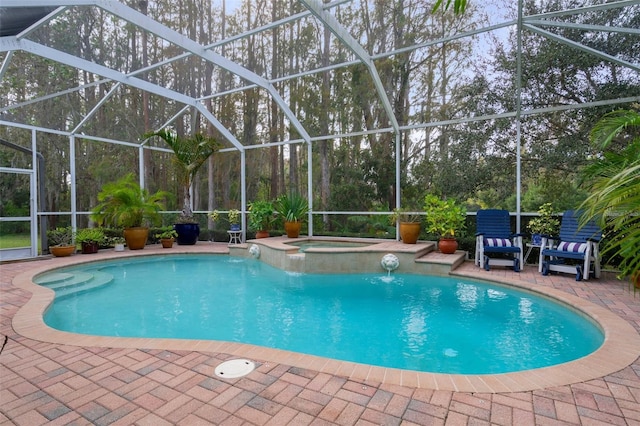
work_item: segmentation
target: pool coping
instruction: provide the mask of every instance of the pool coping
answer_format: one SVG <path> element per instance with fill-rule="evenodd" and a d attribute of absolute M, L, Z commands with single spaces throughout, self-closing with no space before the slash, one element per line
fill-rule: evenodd
<path fill-rule="evenodd" d="M 77 255 L 67 258 L 55 258 L 17 276 L 13 280 L 14 285 L 33 294 L 28 302 L 18 310 L 13 319 L 13 328 L 20 335 L 38 341 L 75 346 L 193 351 L 223 353 L 262 362 L 273 362 L 359 380 L 419 388 L 460 392 L 502 393 L 528 391 L 578 383 L 605 376 L 627 367 L 637 359 L 640 345 L 640 335 L 630 324 L 612 312 L 595 304 L 562 291 L 551 288 L 535 286 L 527 282 L 492 276 L 490 280 L 480 280 L 515 286 L 565 303 L 596 321 L 604 333 L 604 344 L 593 353 L 577 360 L 549 367 L 510 373 L 475 375 L 432 373 L 375 366 L 241 343 L 205 340 L 109 337 L 85 335 L 55 330 L 44 323 L 43 314 L 54 298 L 54 291 L 33 283 L 33 277 L 50 269 L 110 259 L 142 256 L 186 254 L 228 254 L 218 246 L 200 244 L 193 246 L 184 246 L 165 251 L 150 249 L 120 252 L 103 251 L 91 256 Z M 455 271 L 452 275 L 478 280 L 478 276 L 465 271 Z"/>

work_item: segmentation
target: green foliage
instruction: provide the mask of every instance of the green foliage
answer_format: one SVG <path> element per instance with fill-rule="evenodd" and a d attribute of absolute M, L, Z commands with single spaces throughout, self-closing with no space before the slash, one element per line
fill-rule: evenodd
<path fill-rule="evenodd" d="M 230 209 L 227 214 L 227 220 L 229 224 L 233 224 L 233 225 L 241 223 L 240 222 L 240 211 L 236 209 Z M 221 219 L 221 215 L 219 211 L 217 210 L 212 211 L 214 212 L 209 213 L 209 217 L 210 217 L 212 221 L 217 222 Z"/>
<path fill-rule="evenodd" d="M 528 183 L 522 199 L 522 210 L 528 212 L 537 211 L 544 203 L 550 203 L 554 206 L 556 211 L 570 210 L 574 208 L 584 201 L 588 195 L 585 190 L 579 187 L 579 181 L 576 174 L 566 175 L 568 174 L 555 171 L 541 171 L 539 175 L 529 181 L 535 180 L 535 183 Z"/>
<path fill-rule="evenodd" d="M 119 180 L 105 185 L 98 195 L 98 204 L 92 211 L 92 219 L 101 224 L 113 225 L 121 227 L 140 227 L 149 223 L 159 223 L 161 219 L 159 213 L 164 207 L 165 200 L 171 195 L 163 190 L 151 195 L 147 190 L 141 188 L 131 173 Z"/>
<path fill-rule="evenodd" d="M 99 245 L 103 244 L 105 241 L 105 234 L 102 228 L 82 228 L 77 231 L 75 237 L 76 242 L 80 244 L 83 243 L 95 243 Z"/>
<path fill-rule="evenodd" d="M 622 276 L 630 276 L 640 273 L 640 203 L 640 120 L 639 105 L 635 105 L 633 110 L 619 110 L 606 114 L 593 128 L 591 134 L 592 143 L 600 147 L 609 148 L 616 142 L 623 146 L 619 152 L 612 150 L 606 151 L 603 157 L 593 160 L 584 171 L 585 185 L 590 194 L 581 207 L 586 210 L 583 219 L 584 223 L 592 219 L 598 220 L 603 229 L 609 230 L 606 236 L 607 244 L 603 246 L 603 254 L 620 258 L 619 268 Z"/>
<path fill-rule="evenodd" d="M 531 233 L 552 236 L 557 235 L 559 229 L 560 223 L 559 219 L 553 215 L 552 203 L 545 203 L 538 209 L 538 216 L 530 220 L 527 227 Z"/>
<path fill-rule="evenodd" d="M 271 229 L 275 220 L 273 203 L 270 201 L 256 201 L 249 203 L 249 209 L 250 217 L 249 226 L 252 231 L 266 231 Z"/>
<path fill-rule="evenodd" d="M 454 237 L 457 231 L 464 229 L 466 218 L 466 212 L 463 206 L 458 205 L 454 199 L 444 199 L 432 194 L 425 195 L 424 208 L 426 215 L 425 221 L 427 233 L 439 235 L 440 237 L 447 238 Z"/>
<path fill-rule="evenodd" d="M 422 218 L 419 214 L 415 213 L 411 210 L 403 208 L 395 208 L 392 213 L 389 217 L 389 223 L 394 226 L 398 222 L 406 222 L 417 223 L 421 222 Z"/>
<path fill-rule="evenodd" d="M 446 4 L 444 0 L 436 0 L 431 12 L 436 12 L 440 8 L 442 8 L 444 3 L 444 10 L 447 11 L 453 2 L 454 8 L 454 13 L 459 14 L 464 12 L 467 6 L 467 0 L 446 0 Z"/>
<path fill-rule="evenodd" d="M 307 200 L 303 196 L 296 192 L 293 191 L 288 194 L 282 195 L 275 201 L 274 206 L 275 211 L 287 222 L 296 222 L 304 219 L 304 216 L 309 212 L 309 206 Z"/>
<path fill-rule="evenodd" d="M 107 237 L 107 241 L 108 245 L 112 247 L 116 245 L 117 244 L 125 244 L 126 241 L 124 237 L 120 236 L 113 236 L 111 237 Z"/>
<path fill-rule="evenodd" d="M 65 246 L 73 244 L 73 233 L 71 227 L 59 227 L 47 231 L 47 240 L 49 246 Z"/>
<path fill-rule="evenodd" d="M 166 227 L 160 228 L 159 232 L 156 233 L 155 236 L 156 239 L 166 239 L 177 238 L 178 234 L 172 226 L 168 226 Z"/>

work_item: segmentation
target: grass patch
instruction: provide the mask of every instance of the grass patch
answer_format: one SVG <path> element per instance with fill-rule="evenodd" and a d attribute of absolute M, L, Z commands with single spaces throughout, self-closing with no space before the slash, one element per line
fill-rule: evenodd
<path fill-rule="evenodd" d="M 0 236 L 0 249 L 16 248 L 21 247 L 31 247 L 30 234 L 6 234 Z"/>

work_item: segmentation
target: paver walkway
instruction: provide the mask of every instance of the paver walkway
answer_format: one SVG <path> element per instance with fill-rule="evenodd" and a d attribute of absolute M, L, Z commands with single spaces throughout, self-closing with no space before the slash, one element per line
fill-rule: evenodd
<path fill-rule="evenodd" d="M 29 293 L 12 285 L 13 276 L 35 266 L 33 261 L 0 265 L 0 424 L 35 425 L 50 424 L 193 425 L 214 424 L 237 425 L 462 425 L 467 424 L 538 425 L 640 425 L 640 360 L 613 374 L 587 382 L 528 392 L 484 394 L 443 391 L 396 386 L 364 381 L 258 360 L 258 369 L 241 379 L 221 380 L 212 373 L 216 365 L 230 358 L 226 353 L 80 347 L 39 342 L 22 337 L 13 330 L 11 321 L 17 311 L 30 297 Z M 525 281 L 536 285 L 554 287 L 585 299 L 611 310 L 640 330 L 640 295 L 628 290 L 626 284 L 613 279 L 576 282 L 569 276 L 542 277 L 530 266 L 518 275 L 500 267 L 486 273 L 467 262 L 457 272 L 482 278 L 492 277 Z"/>

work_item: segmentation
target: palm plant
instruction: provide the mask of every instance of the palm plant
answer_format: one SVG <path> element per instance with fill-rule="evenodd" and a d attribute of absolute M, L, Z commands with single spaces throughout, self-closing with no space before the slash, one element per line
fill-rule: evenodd
<path fill-rule="evenodd" d="M 92 217 L 97 223 L 113 225 L 126 228 L 141 227 L 149 222 L 156 223 L 160 220 L 159 210 L 164 209 L 164 200 L 171 195 L 163 190 L 151 195 L 147 190 L 140 187 L 133 174 L 129 174 L 117 181 L 105 184 L 98 196 L 98 204 L 92 211 Z"/>
<path fill-rule="evenodd" d="M 613 141 L 624 143 L 626 147 L 619 152 L 607 151 L 584 169 L 584 184 L 591 194 L 581 206 L 585 211 L 582 219 L 585 223 L 592 219 L 598 220 L 603 229 L 609 230 L 608 241 L 602 252 L 621 258 L 619 268 L 622 276 L 638 276 L 640 272 L 640 202 L 640 120 L 639 105 L 634 105 L 632 110 L 618 110 L 607 114 L 592 128 L 591 139 L 593 143 L 602 148 L 609 148 Z"/>
<path fill-rule="evenodd" d="M 178 176 L 178 180 L 182 186 L 183 196 L 183 205 L 181 222 L 194 222 L 191 204 L 191 198 L 190 189 L 193 181 L 198 171 L 206 162 L 219 148 L 219 143 L 213 138 L 207 137 L 200 133 L 195 134 L 189 137 L 183 137 L 179 136 L 174 132 L 167 129 L 145 134 L 143 138 L 159 137 L 165 141 L 174 152 L 173 162 L 176 168 Z"/>
<path fill-rule="evenodd" d="M 283 195 L 276 200 L 274 207 L 277 213 L 287 222 L 296 222 L 302 220 L 309 210 L 309 206 L 307 200 L 297 192 L 293 191 L 288 194 Z"/>

